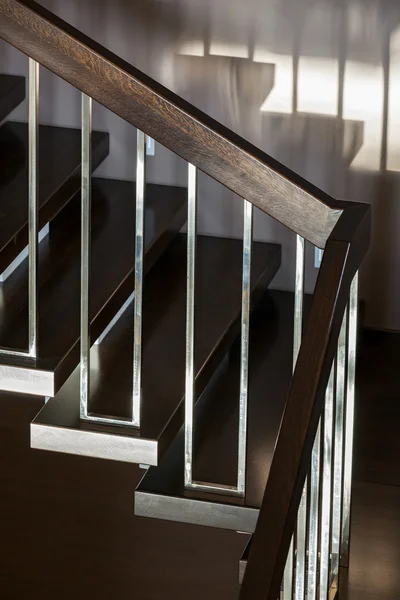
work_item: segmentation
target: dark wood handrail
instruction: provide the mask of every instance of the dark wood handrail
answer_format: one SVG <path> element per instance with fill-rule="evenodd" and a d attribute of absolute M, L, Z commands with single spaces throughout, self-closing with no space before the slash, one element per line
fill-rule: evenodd
<path fill-rule="evenodd" d="M 351 283 L 368 249 L 370 234 L 370 206 L 360 204 L 343 213 L 327 242 L 295 370 L 272 461 L 256 528 L 253 535 L 239 600 L 277 600 L 304 484 L 311 459 L 311 454 L 319 420 L 323 410 L 326 387 L 336 352 L 339 334 L 346 306 L 348 302 Z"/>
<path fill-rule="evenodd" d="M 0 0 L 0 37 L 109 109 L 247 200 L 317 246 L 324 247 L 329 236 L 347 204 L 335 200 L 242 138 L 89 38 L 32 0 Z"/>

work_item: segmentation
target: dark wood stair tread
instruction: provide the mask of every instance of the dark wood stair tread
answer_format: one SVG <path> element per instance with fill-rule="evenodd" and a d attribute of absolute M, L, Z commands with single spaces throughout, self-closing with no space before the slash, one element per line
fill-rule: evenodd
<path fill-rule="evenodd" d="M 0 273 L 5 269 L 27 244 L 28 234 L 28 124 L 7 122 L 0 129 L 0 152 L 2 163 L 0 175 Z M 80 187 L 81 145 L 81 130 L 73 129 L 40 125 L 39 130 L 39 228 L 52 220 L 74 195 Z M 94 131 L 92 138 L 92 151 L 93 171 L 107 157 L 109 150 L 109 137 L 107 133 Z"/>
<path fill-rule="evenodd" d="M 97 426 L 79 420 L 79 367 L 56 397 L 48 402 L 31 426 L 31 443 L 32 447 L 139 463 L 155 464 L 177 434 L 183 422 L 183 405 L 185 370 L 186 243 L 186 234 L 177 237 L 146 278 L 144 286 L 143 311 L 143 387 L 142 426 L 140 431 L 126 427 Z M 196 342 L 195 353 L 196 391 L 198 395 L 208 382 L 217 365 L 238 335 L 241 303 L 242 241 L 236 240 L 198 236 L 196 296 Z M 128 310 L 100 346 L 93 350 L 92 365 L 92 393 L 90 408 L 92 412 L 121 417 L 130 415 L 132 392 L 132 337 L 133 325 L 132 310 Z M 253 246 L 252 271 L 252 298 L 255 303 L 264 292 L 280 265 L 280 246 L 256 242 Z"/>
<path fill-rule="evenodd" d="M 184 490 L 183 484 L 184 448 L 183 427 L 157 468 L 149 470 L 135 492 L 135 511 L 136 515 L 248 532 L 253 532 L 258 515 L 291 379 L 292 363 L 293 293 L 270 291 L 252 318 L 250 340 L 249 381 L 248 449 L 246 495 L 244 499 L 232 496 L 211 494 Z M 236 348 L 236 353 L 232 352 L 211 385 L 197 403 L 194 470 L 193 479 L 219 484 L 236 485 L 239 378 L 239 355 Z"/>
<path fill-rule="evenodd" d="M 14 364 L 15 374 L 21 376 L 21 369 L 29 373 L 34 369 L 36 380 L 36 393 L 32 386 L 31 392 L 40 395 L 54 395 L 79 363 L 80 309 L 80 193 L 77 193 L 69 205 L 56 219 L 48 237 L 40 244 L 39 259 L 39 356 L 35 366 L 24 360 L 1 357 L 0 373 L 5 362 L 5 372 Z M 94 178 L 93 184 L 91 290 L 91 312 L 93 341 L 100 335 L 133 290 L 135 206 L 135 183 Z M 149 184 L 147 188 L 145 246 L 146 244 L 145 269 L 149 270 L 171 240 L 182 227 L 186 218 L 186 205 L 187 189 Z M 27 259 L 9 278 L 3 285 L 3 306 L 0 342 L 2 346 L 20 349 L 27 346 Z M 5 384 L 0 377 L 0 386 Z"/>
<path fill-rule="evenodd" d="M 25 77 L 19 76 L 0 74 L 0 122 L 4 120 L 25 98 Z"/>

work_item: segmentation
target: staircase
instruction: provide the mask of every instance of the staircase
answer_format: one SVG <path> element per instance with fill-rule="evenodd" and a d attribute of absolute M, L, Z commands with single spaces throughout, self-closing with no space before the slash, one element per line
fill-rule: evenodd
<path fill-rule="evenodd" d="M 24 395 L 3 395 L 7 402 L 32 401 L 29 395 L 43 398 L 43 406 L 30 424 L 31 449 L 57 453 L 110 461 L 110 469 L 123 462 L 138 465 L 145 471 L 134 493 L 134 516 L 247 533 L 239 568 L 241 580 L 240 600 L 270 600 L 299 598 L 333 600 L 338 593 L 340 569 L 348 567 L 351 490 L 358 270 L 369 245 L 370 210 L 366 205 L 335 200 L 31 0 L 0 0 L 0 37 L 29 56 L 29 124 L 5 122 L 0 128 L 2 227 L 0 231 L 1 312 L 0 325 L 0 390 Z M 197 232 L 199 169 L 243 198 L 243 240 L 201 235 Z M 94 172 L 110 153 L 108 133 L 92 131 L 92 98 L 137 128 L 136 183 L 100 178 Z M 82 91 L 82 129 L 78 130 L 38 125 L 39 63 Z M 281 264 L 281 246 L 253 240 L 253 221 L 257 208 L 279 221 L 297 235 L 295 293 L 267 291 Z M 146 136 L 150 136 L 188 162 L 188 188 L 146 183 Z M 0 76 L 0 122 L 24 99 L 24 81 L 19 77 Z M 305 242 L 324 249 L 324 257 L 313 296 L 305 295 Z"/>

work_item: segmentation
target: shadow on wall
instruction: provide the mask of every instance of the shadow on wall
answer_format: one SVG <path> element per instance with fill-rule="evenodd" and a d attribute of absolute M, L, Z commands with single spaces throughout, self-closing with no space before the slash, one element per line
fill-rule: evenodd
<path fill-rule="evenodd" d="M 261 148 L 335 197 L 372 203 L 373 209 L 372 246 L 362 272 L 362 295 L 367 303 L 366 323 L 374 327 L 400 329 L 400 238 L 397 234 L 400 175 L 400 5 L 396 0 L 248 0 L 245 4 L 240 0 L 90 0 L 84 3 L 78 1 L 42 0 L 42 4 L 148 74 Z M 242 235 L 242 201 L 231 202 L 232 194 L 205 176 L 200 179 L 199 225 L 202 232 L 237 237 Z M 98 173 L 104 176 L 133 180 L 135 159 L 135 130 L 101 106 L 95 106 L 94 125 L 111 133 L 111 154 Z M 41 117 L 44 122 L 70 126 L 80 126 L 80 99 L 77 91 L 43 70 L 41 94 Z M 291 289 L 294 279 L 294 235 L 261 213 L 255 218 L 255 238 L 280 242 L 283 246 L 283 267 L 273 283 L 277 289 Z M 186 185 L 187 175 L 185 163 L 157 144 L 155 157 L 148 160 L 148 179 L 153 182 Z M 26 58 L 0 44 L 0 66 L 4 72 L 26 73 Z M 308 255 L 309 263 L 307 289 L 312 289 L 317 275 L 311 250 Z M 26 119 L 26 106 L 16 112 L 16 118 Z"/>

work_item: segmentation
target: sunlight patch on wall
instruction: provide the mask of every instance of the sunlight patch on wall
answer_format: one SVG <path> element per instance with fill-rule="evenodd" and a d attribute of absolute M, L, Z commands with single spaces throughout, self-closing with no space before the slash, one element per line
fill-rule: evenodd
<path fill-rule="evenodd" d="M 400 171 L 400 26 L 392 33 L 390 45 L 390 73 L 389 96 L 389 114 L 387 170 Z"/>
<path fill-rule="evenodd" d="M 363 145 L 350 166 L 358 169 L 379 170 L 380 166 L 382 139 L 383 101 L 383 66 L 369 65 L 358 62 L 348 61 L 346 64 L 344 82 L 344 110 L 343 115 L 345 119 L 362 121 L 364 124 Z"/>
<path fill-rule="evenodd" d="M 293 61 L 291 56 L 287 55 L 273 53 L 261 47 L 256 47 L 254 55 L 254 62 L 260 62 L 264 63 L 275 64 L 275 79 L 274 86 L 259 110 L 263 112 L 273 112 L 285 114 L 292 114 L 293 76 Z"/>
<path fill-rule="evenodd" d="M 299 58 L 298 95 L 298 111 L 313 114 L 337 116 L 338 80 L 339 68 L 337 59 L 325 59 L 305 56 Z"/>
<path fill-rule="evenodd" d="M 213 41 L 210 45 L 210 55 L 224 56 L 228 57 L 237 58 L 249 58 L 249 52 L 247 44 L 233 44 L 221 42 Z"/>

